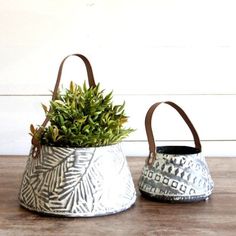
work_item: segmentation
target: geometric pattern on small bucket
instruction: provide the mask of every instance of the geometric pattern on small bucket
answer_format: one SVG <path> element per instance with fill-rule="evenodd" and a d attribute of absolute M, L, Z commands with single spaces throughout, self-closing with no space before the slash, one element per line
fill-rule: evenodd
<path fill-rule="evenodd" d="M 201 151 L 201 145 L 199 137 L 193 125 L 184 111 L 179 106 L 172 102 L 159 102 L 152 105 L 146 114 L 145 125 L 150 152 L 142 171 L 138 184 L 141 194 L 145 197 L 159 201 L 178 202 L 189 202 L 205 200 L 211 195 L 214 185 L 204 156 Z M 152 116 L 155 109 L 162 103 L 167 104 L 174 108 L 182 117 L 190 129 L 194 139 L 195 147 L 181 146 L 155 146 L 155 143 L 151 125 Z"/>
<path fill-rule="evenodd" d="M 87 217 L 112 214 L 126 210 L 134 204 L 136 197 L 135 190 L 126 159 L 121 150 L 120 144 L 91 148 L 69 148 L 42 146 L 39 158 L 34 158 L 30 154 L 23 177 L 19 196 L 20 204 L 30 210 L 48 214 L 59 215 L 71 217 L 79 216 L 82 217 Z"/>

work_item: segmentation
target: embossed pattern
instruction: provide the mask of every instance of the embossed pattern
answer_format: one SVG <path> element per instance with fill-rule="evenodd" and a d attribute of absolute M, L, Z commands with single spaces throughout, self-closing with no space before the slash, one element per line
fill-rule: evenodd
<path fill-rule="evenodd" d="M 154 162 L 151 166 L 145 165 L 142 172 L 139 182 L 139 188 L 142 194 L 145 196 L 157 199 L 157 200 L 176 201 L 186 202 L 193 201 L 197 201 L 207 199 L 211 193 L 213 188 L 213 182 L 211 178 L 207 164 L 204 158 L 201 153 L 184 155 L 179 155 L 158 153 Z"/>
<path fill-rule="evenodd" d="M 125 157 L 122 152 L 120 145 L 115 145 L 93 148 L 66 148 L 43 146 L 39 158 L 32 158 L 32 155 L 29 156 L 26 168 L 23 177 L 19 195 L 20 204 L 26 208 L 35 211 L 50 214 L 68 216 L 72 217 L 77 216 L 94 216 L 111 214 L 125 210 L 135 203 L 136 195 L 135 190 L 131 176 Z"/>

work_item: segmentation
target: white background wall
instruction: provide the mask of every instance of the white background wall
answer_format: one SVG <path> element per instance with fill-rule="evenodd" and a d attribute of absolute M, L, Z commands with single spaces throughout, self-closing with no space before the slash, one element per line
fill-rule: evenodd
<path fill-rule="evenodd" d="M 187 0 L 99 0 L 60 0 L 54 1 L 10 0 L 6 1 L 0 0 L 0 108 L 0 154 L 27 154 L 30 147 L 30 139 L 28 132 L 30 123 L 39 124 L 45 119 L 40 103 L 46 103 L 50 98 L 49 90 L 53 89 L 59 64 L 66 55 L 73 53 L 82 53 L 88 57 L 93 67 L 96 81 L 101 83 L 102 87 L 107 91 L 114 90 L 114 101 L 119 102 L 126 101 L 126 111 L 130 118 L 128 126 L 138 129 L 124 143 L 124 149 L 127 155 L 145 155 L 148 151 L 144 126 L 144 118 L 147 110 L 155 101 L 171 100 L 177 103 L 184 109 L 191 119 L 199 133 L 205 154 L 209 156 L 236 156 L 236 114 L 235 110 L 236 98 L 235 80 L 236 76 L 236 3 L 232 0 L 201 0 L 197 1 Z M 157 144 L 170 143 L 192 145 L 192 138 L 187 128 L 175 112 L 169 107 L 161 106 L 154 115 L 153 124 Z M 63 83 L 66 87 L 71 79 L 81 84 L 86 78 L 84 66 L 77 58 L 72 58 L 66 63 L 63 75 Z"/>

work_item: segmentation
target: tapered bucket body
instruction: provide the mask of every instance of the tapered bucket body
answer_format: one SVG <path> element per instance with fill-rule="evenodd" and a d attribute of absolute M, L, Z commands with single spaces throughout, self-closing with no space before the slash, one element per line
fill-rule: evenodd
<path fill-rule="evenodd" d="M 134 203 L 136 199 L 136 193 L 130 171 L 127 164 L 126 158 L 122 152 L 120 144 L 90 148 L 66 148 L 60 147 L 42 146 L 39 157 L 35 158 L 29 155 L 25 171 L 23 175 L 22 183 L 20 188 L 19 199 L 21 205 L 30 210 L 42 213 L 62 216 L 75 217 L 88 217 L 112 214 L 123 211 L 131 207 Z"/>
<path fill-rule="evenodd" d="M 139 189 L 144 196 L 160 201 L 183 202 L 191 202 L 205 200 L 211 195 L 214 186 L 205 158 L 201 152 L 194 148 L 183 146 L 167 146 L 163 147 L 158 147 L 157 150 L 156 157 L 152 165 L 145 165 L 142 172 L 139 182 Z"/>

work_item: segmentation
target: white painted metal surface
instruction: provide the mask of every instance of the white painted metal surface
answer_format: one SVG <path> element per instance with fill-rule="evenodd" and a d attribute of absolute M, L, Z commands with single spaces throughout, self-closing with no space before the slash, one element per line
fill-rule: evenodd
<path fill-rule="evenodd" d="M 29 156 L 23 177 L 19 195 L 20 204 L 26 208 L 38 212 L 48 214 L 72 217 L 88 217 L 112 214 L 123 211 L 131 207 L 134 203 L 136 199 L 136 194 L 135 189 L 129 168 L 125 157 L 119 144 L 94 148 L 69 148 L 42 146 L 41 154 L 36 158 Z"/>

